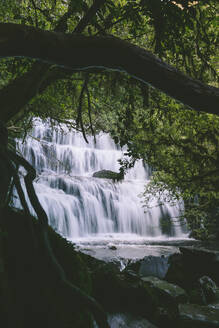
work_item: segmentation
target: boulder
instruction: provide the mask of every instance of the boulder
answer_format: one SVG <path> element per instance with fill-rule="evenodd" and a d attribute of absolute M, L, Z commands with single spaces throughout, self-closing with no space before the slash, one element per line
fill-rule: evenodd
<path fill-rule="evenodd" d="M 187 302 L 188 298 L 188 296 L 184 290 L 180 287 L 176 285 L 166 282 L 168 281 L 161 280 L 155 277 L 142 277 L 141 280 L 142 280 L 144 284 L 144 288 L 151 296 L 157 305 L 157 306 L 161 306 L 165 304 L 165 306 L 169 305 L 175 307 L 176 304 Z"/>
<path fill-rule="evenodd" d="M 179 315 L 178 322 L 176 326 L 180 328 L 218 328 L 219 326 L 219 308 L 215 307 L 206 306 L 202 306 L 195 304 L 179 304 Z"/>
<path fill-rule="evenodd" d="M 178 248 L 180 249 L 180 251 L 186 258 L 191 260 L 192 259 L 208 261 L 215 262 L 219 262 L 219 251 L 207 249 L 202 247 L 188 246 L 182 246 Z"/>
<path fill-rule="evenodd" d="M 112 314 L 108 316 L 108 321 L 110 325 L 111 328 L 137 328 L 135 327 L 142 328 L 156 328 L 156 326 L 155 326 L 147 320 L 142 318 L 137 317 L 133 317 L 129 314 L 125 313 L 115 313 L 117 314 Z"/>
<path fill-rule="evenodd" d="M 143 283 L 140 278 L 136 275 L 132 273 L 126 272 L 124 273 L 119 271 L 119 269 L 113 266 L 107 264 L 103 264 L 92 271 L 93 290 L 94 296 L 104 307 L 108 312 L 127 312 L 131 314 L 146 317 L 151 316 L 156 310 L 156 305 L 151 296 L 145 291 Z"/>
<path fill-rule="evenodd" d="M 174 283 L 182 287 L 183 288 L 187 288 L 188 282 L 189 281 L 190 281 L 189 271 L 184 264 L 183 259 L 183 255 L 181 254 L 172 254 L 174 255 L 170 255 L 168 262 L 169 262 L 169 266 L 165 279 L 166 280 L 171 283 Z M 188 274 L 188 278 L 187 276 Z"/>
<path fill-rule="evenodd" d="M 132 262 L 128 264 L 125 270 L 131 270 L 140 275 L 145 277 L 148 276 L 153 276 L 162 279 L 166 276 L 169 266 L 168 257 L 166 257 L 162 255 L 163 256 L 147 256 L 135 262 Z"/>
<path fill-rule="evenodd" d="M 107 170 L 100 170 L 102 171 L 95 172 L 93 175 L 93 177 L 97 178 L 112 179 L 113 181 L 117 181 L 125 179 L 124 178 L 124 173 L 122 171 L 118 173 L 113 171 Z"/>
<path fill-rule="evenodd" d="M 109 313 L 128 313 L 134 317 L 140 317 L 145 318 L 154 324 L 161 328 L 175 328 L 178 318 L 178 304 L 180 303 L 187 302 L 188 297 L 185 291 L 181 288 L 168 282 L 152 276 L 147 277 L 143 277 L 131 270 L 120 271 L 117 265 L 102 261 L 85 254 L 80 254 L 89 268 L 92 278 L 93 291 L 92 295 L 104 308 Z M 125 323 L 119 319 L 119 323 L 121 323 L 121 327 L 129 327 L 125 318 Z M 118 323 L 117 317 L 116 322 Z"/>
<path fill-rule="evenodd" d="M 189 295 L 189 299 L 190 303 L 193 303 L 201 305 L 206 305 L 210 303 L 215 302 L 217 299 L 217 294 L 218 290 L 217 286 L 213 280 L 209 277 L 208 276 L 204 276 L 199 279 L 198 280 L 196 284 L 194 284 L 194 288 L 188 291 Z"/>
<path fill-rule="evenodd" d="M 140 279 L 144 282 L 144 288 L 150 296 L 155 305 L 156 309 L 151 320 L 160 327 L 176 328 L 176 323 L 178 316 L 178 304 L 181 302 L 185 302 L 189 299 L 186 293 L 182 288 L 159 279 L 155 277 L 144 277 Z"/>
<path fill-rule="evenodd" d="M 111 250 L 117 250 L 117 247 L 114 245 L 110 245 L 107 247 Z"/>
<path fill-rule="evenodd" d="M 209 277 L 208 276 L 204 276 L 199 279 L 199 283 L 200 287 L 203 291 L 204 297 L 205 295 L 206 303 L 210 303 L 216 301 L 217 287 L 217 286 L 213 280 Z"/>
<path fill-rule="evenodd" d="M 178 309 L 177 305 L 182 302 L 186 302 L 188 298 L 186 292 L 181 288 L 159 279 L 155 277 L 140 277 L 132 271 L 127 271 L 121 272 L 114 266 L 108 264 L 104 264 L 95 268 L 92 274 L 93 288 L 94 296 L 104 307 L 108 312 L 127 312 L 133 315 L 141 316 L 150 320 L 156 324 L 160 319 L 161 315 L 166 317 L 168 322 L 176 320 Z M 166 325 L 159 324 L 160 328 Z"/>
<path fill-rule="evenodd" d="M 197 287 L 195 288 L 194 288 L 188 291 L 189 297 L 189 302 L 193 304 L 206 305 L 207 305 L 207 303 L 205 295 L 202 289 L 203 288 Z"/>
<path fill-rule="evenodd" d="M 184 246 L 179 248 L 181 253 L 182 254 L 174 254 L 169 257 L 169 263 L 170 265 L 167 273 L 165 277 L 166 280 L 172 283 L 174 283 L 188 290 L 194 289 L 194 287 L 199 279 L 204 276 L 208 276 L 219 285 L 219 252 L 214 250 L 209 250 L 204 248 L 200 248 L 192 246 Z"/>

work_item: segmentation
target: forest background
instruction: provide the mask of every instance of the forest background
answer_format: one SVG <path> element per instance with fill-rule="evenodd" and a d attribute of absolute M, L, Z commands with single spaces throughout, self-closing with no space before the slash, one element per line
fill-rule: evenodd
<path fill-rule="evenodd" d="M 136 160 L 142 159 L 152 167 L 151 182 L 146 186 L 143 199 L 146 209 L 151 198 L 159 196 L 161 201 L 167 200 L 173 203 L 183 197 L 186 209 L 179 218 L 172 218 L 178 221 L 186 218 L 194 237 L 203 239 L 219 237 L 219 126 L 218 109 L 215 100 L 211 104 L 206 95 L 206 102 L 193 106 L 192 95 L 187 95 L 186 86 L 198 92 L 200 99 L 204 98 L 204 84 L 212 85 L 211 93 L 218 95 L 218 17 L 218 4 L 212 0 L 193 1 L 177 0 L 106 1 L 24 0 L 1 0 L 0 5 L 1 36 L 0 87 L 0 119 L 6 123 L 12 140 L 16 136 L 25 136 L 31 127 L 33 117 L 49 118 L 53 124 L 66 122 L 69 127 L 82 132 L 85 139 L 87 134 L 95 135 L 100 131 L 108 132 L 120 146 L 127 145 L 128 159 L 121 160 L 121 172 L 125 171 L 134 164 Z M 167 72 L 169 67 L 173 67 L 187 75 L 175 74 L 175 82 L 179 81 L 178 91 L 171 82 L 165 91 L 162 87 L 163 72 L 148 72 L 148 81 L 136 77 L 135 71 L 132 75 L 117 64 L 103 65 L 98 56 L 99 64 L 69 69 L 68 65 L 44 62 L 38 60 L 39 55 L 34 48 L 36 59 L 28 58 L 35 55 L 18 54 L 23 45 L 14 39 L 13 32 L 19 30 L 20 26 L 27 35 L 32 33 L 34 42 L 34 29 L 52 31 L 61 35 L 85 36 L 89 39 L 96 38 L 102 42 L 114 40 L 118 43 L 118 54 L 128 66 L 137 71 L 137 64 L 129 62 L 125 53 L 119 54 L 120 40 L 129 47 L 135 45 L 148 50 L 149 58 L 155 54 L 155 59 Z M 13 47 L 4 46 L 5 38 L 12 36 Z M 65 52 L 65 47 L 59 48 L 60 53 Z M 96 46 L 96 54 L 101 53 L 100 49 Z M 166 190 L 170 191 L 167 198 Z"/>

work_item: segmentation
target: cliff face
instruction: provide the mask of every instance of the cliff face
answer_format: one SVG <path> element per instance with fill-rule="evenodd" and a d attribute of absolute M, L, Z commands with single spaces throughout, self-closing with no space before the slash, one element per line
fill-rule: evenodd
<path fill-rule="evenodd" d="M 9 208 L 0 209 L 0 307 L 1 327 L 23 328 L 30 327 L 34 328 L 39 326 L 45 328 L 54 327 L 92 327 L 92 322 L 90 314 L 82 309 L 76 301 L 74 304 L 64 290 L 60 292 L 57 287 L 59 278 L 55 276 L 53 270 L 47 262 L 40 244 L 40 236 L 35 219 L 26 215 L 22 212 L 15 211 Z M 49 238 L 54 253 L 57 259 L 64 269 L 68 280 L 87 294 L 91 294 L 91 281 L 90 276 L 84 263 L 80 256 L 74 249 L 73 245 L 57 234 L 51 229 L 49 229 Z M 28 220 L 32 220 L 34 231 L 38 244 L 34 245 L 28 226 Z"/>

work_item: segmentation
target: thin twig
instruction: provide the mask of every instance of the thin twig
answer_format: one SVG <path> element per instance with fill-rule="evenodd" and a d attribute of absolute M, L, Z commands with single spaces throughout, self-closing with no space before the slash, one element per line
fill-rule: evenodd
<path fill-rule="evenodd" d="M 76 125 L 78 126 L 80 124 L 83 136 L 87 144 L 88 143 L 89 143 L 87 139 L 83 123 L 82 110 L 82 106 L 84 93 L 86 88 L 86 80 L 85 78 L 84 84 L 83 84 L 79 98 L 79 104 L 77 109 L 78 115 L 76 121 Z"/>
<path fill-rule="evenodd" d="M 85 87 L 86 87 L 87 98 L 88 104 L 88 114 L 89 118 L 90 126 L 91 131 L 94 138 L 94 142 L 96 145 L 96 136 L 95 132 L 93 128 L 91 113 L 91 103 L 90 94 L 88 86 L 88 80 Z"/>

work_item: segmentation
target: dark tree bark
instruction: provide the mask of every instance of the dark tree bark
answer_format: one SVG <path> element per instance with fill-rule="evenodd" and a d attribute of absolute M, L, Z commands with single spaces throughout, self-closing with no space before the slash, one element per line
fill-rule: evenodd
<path fill-rule="evenodd" d="M 99 9 L 103 6 L 105 1 L 103 0 L 95 0 L 93 4 L 88 10 L 87 12 L 82 18 L 76 27 L 74 31 L 74 33 L 82 33 L 86 26 L 90 23 L 91 19 L 95 16 Z"/>
<path fill-rule="evenodd" d="M 219 114 L 219 89 L 204 84 L 183 74 L 171 66 L 163 62 L 151 53 L 141 48 L 115 37 L 111 36 L 90 37 L 79 35 L 70 35 L 61 33 L 45 31 L 28 26 L 13 24 L 8 24 L 0 23 L 0 57 L 28 57 L 55 64 L 69 69 L 81 71 L 93 68 L 104 68 L 126 72 L 135 78 L 140 80 L 157 88 L 179 101 L 198 111 L 203 111 L 215 114 Z M 6 110 L 7 104 L 1 103 L 1 110 L 0 119 L 6 122 L 11 118 L 11 114 Z"/>
<path fill-rule="evenodd" d="M 7 131 L 1 123 L 0 128 L 0 135 L 4 135 L 4 144 L 0 148 L 0 165 L 2 160 L 7 164 L 8 171 L 13 178 L 22 206 L 27 216 L 27 226 L 29 229 L 29 234 L 31 237 L 31 244 L 26 245 L 28 248 L 32 247 L 32 259 L 35 259 L 35 252 L 38 251 L 37 245 L 40 242 L 43 248 L 47 263 L 51 266 L 53 274 L 53 278 L 56 283 L 55 287 L 60 298 L 63 297 L 63 292 L 70 296 L 67 296 L 80 305 L 82 309 L 88 309 L 93 315 L 100 328 L 109 328 L 107 320 L 107 316 L 101 306 L 97 303 L 95 299 L 88 295 L 70 282 L 68 280 L 64 270 L 56 258 L 52 249 L 48 234 L 48 218 L 46 213 L 42 207 L 39 201 L 33 186 L 33 181 L 36 177 L 36 171 L 26 160 L 7 148 Z M 41 241 L 36 237 L 34 231 L 33 224 L 30 218 L 30 214 L 18 174 L 13 165 L 16 164 L 24 167 L 27 172 L 24 179 L 27 192 L 30 202 L 36 212 L 38 220 L 37 221 L 39 231 L 41 236 Z M 20 316 L 20 309 L 18 304 L 15 304 L 15 317 L 11 319 L 16 321 L 16 325 L 21 326 L 17 320 Z M 28 276 L 29 280 L 34 281 L 33 277 Z M 35 296 L 31 294 L 27 297 Z M 18 296 L 18 302 L 19 300 L 19 294 Z"/>

